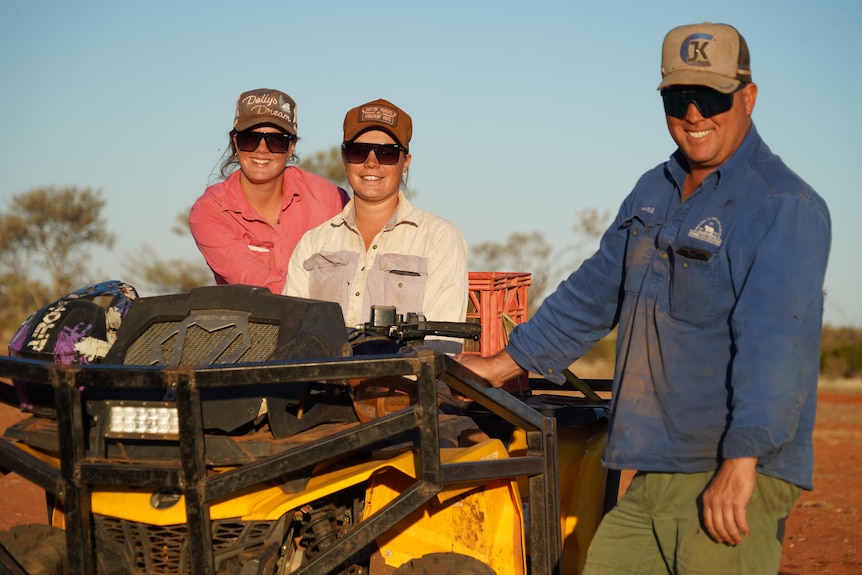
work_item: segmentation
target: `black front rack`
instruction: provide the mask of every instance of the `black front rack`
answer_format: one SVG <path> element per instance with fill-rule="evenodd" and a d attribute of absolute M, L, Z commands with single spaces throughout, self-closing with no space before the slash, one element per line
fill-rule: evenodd
<path fill-rule="evenodd" d="M 54 392 L 61 468 L 55 468 L 9 441 L 0 441 L 0 470 L 14 472 L 43 489 L 61 503 L 65 513 L 69 574 L 96 575 L 96 564 L 91 497 L 93 485 L 169 487 L 180 490 L 185 497 L 190 559 L 193 575 L 215 574 L 210 506 L 216 500 L 255 485 L 295 473 L 326 460 L 412 433 L 419 466 L 416 481 L 402 494 L 296 573 L 330 573 L 445 488 L 459 484 L 478 484 L 492 479 L 526 477 L 529 501 L 530 573 L 537 575 L 561 573 L 560 503 L 557 487 L 556 422 L 501 389 L 494 388 L 453 359 L 426 349 L 414 355 L 371 356 L 310 361 L 275 361 L 219 367 L 152 367 L 111 365 L 63 366 L 34 360 L 0 357 L 0 377 L 51 386 Z M 290 385 L 283 382 L 343 382 L 349 379 L 409 375 L 417 380 L 418 399 L 412 407 L 349 427 L 312 444 L 296 446 L 219 474 L 207 474 L 201 390 L 239 386 Z M 155 390 L 173 393 L 178 411 L 179 461 L 160 464 L 117 463 L 88 448 L 89 426 L 82 396 L 87 390 Z M 436 380 L 443 380 L 450 388 L 527 433 L 527 454 L 504 460 L 444 464 L 440 458 Z M 0 401 L 18 407 L 11 383 L 2 383 Z M 0 544 L 0 563 L 11 573 L 17 568 Z"/>

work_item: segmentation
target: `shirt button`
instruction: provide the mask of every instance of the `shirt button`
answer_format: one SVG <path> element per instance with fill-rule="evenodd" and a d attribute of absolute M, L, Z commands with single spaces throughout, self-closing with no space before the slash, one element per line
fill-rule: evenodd
<path fill-rule="evenodd" d="M 689 267 L 689 263 L 687 262 L 683 262 L 683 265 L 682 263 L 683 268 L 687 268 Z"/>
<path fill-rule="evenodd" d="M 355 291 L 355 296 L 359 296 L 360 294 L 360 293 L 358 290 L 356 293 Z"/>
<path fill-rule="evenodd" d="M 636 229 L 632 231 L 632 235 L 637 236 L 638 234 L 638 229 L 637 231 Z"/>
<path fill-rule="evenodd" d="M 399 288 L 402 288 L 403 287 L 403 283 L 399 282 L 398 285 Z"/>
<path fill-rule="evenodd" d="M 553 373 L 553 369 L 552 368 L 548 368 L 547 371 L 548 375 L 549 374 Z"/>
<path fill-rule="evenodd" d="M 378 246 L 375 243 L 372 247 L 372 249 L 376 250 Z"/>
<path fill-rule="evenodd" d="M 365 266 L 362 266 L 360 271 L 365 271 Z"/>
<path fill-rule="evenodd" d="M 668 254 L 666 253 L 662 253 L 662 259 L 668 259 Z"/>

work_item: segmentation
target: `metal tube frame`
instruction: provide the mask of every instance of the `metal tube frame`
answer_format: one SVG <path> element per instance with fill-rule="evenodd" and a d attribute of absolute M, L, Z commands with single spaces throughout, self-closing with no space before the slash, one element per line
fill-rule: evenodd
<path fill-rule="evenodd" d="M 408 432 L 415 432 L 418 466 L 416 482 L 375 515 L 359 523 L 351 533 L 299 570 L 298 574 L 329 573 L 448 486 L 526 476 L 530 502 L 529 525 L 530 543 L 529 572 L 533 575 L 561 575 L 560 499 L 557 487 L 556 424 L 554 418 L 545 417 L 505 391 L 493 387 L 454 360 L 439 353 L 423 350 L 412 356 L 372 356 L 313 361 L 285 361 L 218 367 L 71 366 L 0 356 L 0 376 L 47 384 L 54 387 L 60 448 L 60 469 L 55 469 L 10 442 L 0 441 L 0 471 L 13 471 L 44 489 L 62 503 L 66 518 L 66 536 L 70 575 L 95 575 L 97 563 L 90 501 L 93 485 L 177 486 L 185 495 L 189 545 L 194 575 L 215 575 L 210 514 L 211 502 L 251 486 Z M 417 376 L 418 402 L 411 408 L 348 428 L 311 445 L 303 445 L 207 478 L 200 389 L 242 385 L 283 385 L 287 382 L 333 381 L 395 375 Z M 89 429 L 83 409 L 82 394 L 86 388 L 174 390 L 178 409 L 180 457 L 178 464 L 115 463 L 88 454 Z M 499 461 L 444 464 L 440 461 L 436 381 L 440 378 L 452 388 L 527 433 L 527 456 Z M 15 564 L 5 562 L 8 555 L 0 544 L 0 567 L 14 570 Z M 0 399 L 13 396 L 5 390 Z"/>

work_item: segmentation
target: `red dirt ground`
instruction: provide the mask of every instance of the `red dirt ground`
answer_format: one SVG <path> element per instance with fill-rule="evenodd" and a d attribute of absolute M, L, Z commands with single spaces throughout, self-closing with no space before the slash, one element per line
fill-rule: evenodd
<path fill-rule="evenodd" d="M 862 548 L 859 533 L 862 522 L 862 492 L 860 480 L 862 476 L 862 388 L 853 385 L 853 388 L 832 387 L 821 390 L 814 436 L 815 459 L 814 478 L 815 490 L 803 493 L 788 521 L 780 572 L 781 575 L 862 575 Z"/>
<path fill-rule="evenodd" d="M 822 386 L 819 398 L 818 418 L 814 436 L 815 452 L 815 491 L 803 493 L 788 521 L 781 565 L 780 575 L 862 575 L 862 554 L 859 535 L 862 517 L 862 492 L 859 479 L 862 475 L 862 385 L 835 385 Z M 7 530 L 11 525 L 27 523 L 45 523 L 47 519 L 43 493 L 13 473 L 0 478 L 0 530 Z M 0 429 L 4 429 L 22 415 L 16 410 L 0 404 Z"/>

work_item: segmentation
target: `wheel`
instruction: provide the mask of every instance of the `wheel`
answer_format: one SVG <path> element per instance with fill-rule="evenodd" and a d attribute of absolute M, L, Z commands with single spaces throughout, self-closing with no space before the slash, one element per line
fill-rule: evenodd
<path fill-rule="evenodd" d="M 29 575 L 64 575 L 68 571 L 67 567 L 65 535 L 64 530 L 46 525 L 25 525 L 13 526 L 10 531 L 0 532 L 0 542 Z"/>
<path fill-rule="evenodd" d="M 474 558 L 456 553 L 433 553 L 409 561 L 396 569 L 393 575 L 496 575 L 493 569 L 484 563 Z"/>

